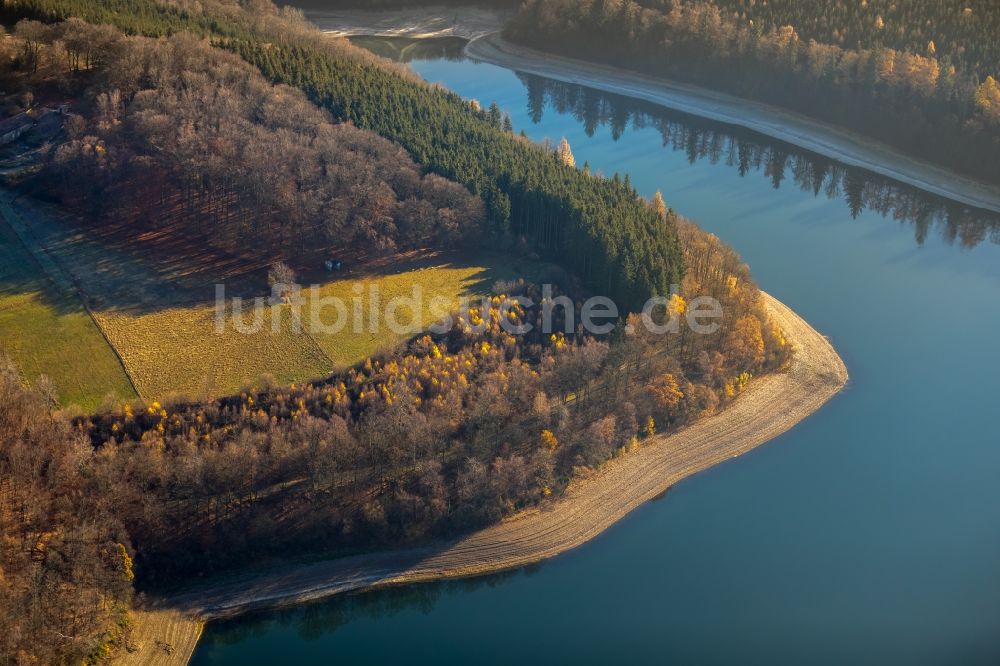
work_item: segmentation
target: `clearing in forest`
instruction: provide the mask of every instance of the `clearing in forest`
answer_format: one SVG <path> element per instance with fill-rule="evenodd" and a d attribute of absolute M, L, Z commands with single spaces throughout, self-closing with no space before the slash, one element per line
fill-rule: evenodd
<path fill-rule="evenodd" d="M 17 206 L 20 217 L 30 230 L 30 239 L 81 292 L 100 330 L 77 301 L 75 311 L 66 304 L 31 296 L 39 290 L 19 284 L 29 274 L 5 256 L 1 298 L 30 302 L 39 312 L 12 322 L 6 308 L 0 312 L 0 332 L 5 340 L 35 339 L 28 353 L 13 354 L 26 375 L 51 375 L 64 399 L 90 409 L 110 391 L 122 399 L 135 396 L 118 360 L 101 335 L 101 330 L 115 348 L 141 397 L 150 401 L 178 394 L 193 397 L 237 392 L 266 376 L 281 384 L 320 378 L 341 367 L 353 364 L 406 338 L 381 324 L 374 333 L 367 326 L 369 288 L 376 284 L 383 304 L 398 296 L 412 297 L 415 284 L 421 290 L 422 321 L 429 326 L 435 319 L 430 310 L 431 298 L 444 297 L 453 311 L 463 295 L 486 294 L 496 280 L 521 277 L 539 271 L 538 262 L 519 261 L 503 255 L 458 256 L 416 252 L 409 255 L 348 261 L 344 273 L 326 273 L 322 268 L 299 278 L 304 285 L 318 284 L 321 297 L 339 296 L 347 305 L 360 292 L 365 299 L 366 324 L 359 334 L 351 322 L 335 333 L 310 330 L 311 305 L 308 288 L 301 303 L 303 330 L 293 328 L 289 305 L 280 307 L 280 325 L 273 331 L 271 305 L 264 305 L 264 328 L 251 333 L 237 331 L 230 316 L 222 334 L 216 331 L 215 285 L 225 284 L 227 297 L 244 297 L 244 322 L 254 320 L 253 297 L 268 295 L 266 261 L 260 257 L 236 256 L 212 247 L 205 239 L 187 237 L 176 228 L 139 229 L 123 225 L 87 226 L 60 208 L 25 201 Z M 90 328 L 92 343 L 67 327 Z M 27 327 L 26 321 L 37 327 L 38 334 L 13 334 Z M 99 341 L 109 362 L 91 348 Z M 408 310 L 400 311 L 399 322 L 409 322 Z M 116 368 L 120 376 L 116 382 L 110 370 Z"/>
<path fill-rule="evenodd" d="M 283 326 L 276 335 L 269 328 L 255 335 L 245 335 L 230 329 L 223 334 L 215 333 L 214 305 L 215 283 L 225 283 L 237 295 L 258 295 L 266 291 L 266 266 L 258 260 L 236 257 L 216 250 L 199 238 L 182 239 L 173 229 L 138 229 L 113 225 L 90 227 L 60 208 L 24 201 L 18 211 L 30 230 L 30 238 L 79 288 L 99 325 L 123 361 L 141 397 L 150 400 L 174 394 L 196 395 L 206 389 L 220 393 L 232 392 L 268 373 L 280 381 L 320 376 L 333 369 L 328 359 L 308 335 Z"/>

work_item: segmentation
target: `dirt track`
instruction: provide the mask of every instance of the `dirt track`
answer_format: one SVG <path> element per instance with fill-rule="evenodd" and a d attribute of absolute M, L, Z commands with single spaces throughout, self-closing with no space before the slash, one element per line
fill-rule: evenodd
<path fill-rule="evenodd" d="M 418 549 L 373 554 L 300 566 L 286 571 L 272 571 L 180 595 L 161 604 L 161 609 L 137 614 L 135 622 L 138 651 L 123 656 L 122 664 L 183 664 L 188 661 L 205 620 L 235 615 L 253 609 L 295 604 L 353 590 L 483 574 L 508 569 L 550 558 L 587 542 L 637 507 L 686 477 L 744 453 L 780 435 L 813 413 L 843 388 L 847 380 L 847 369 L 829 342 L 789 308 L 767 295 L 768 311 L 797 351 L 789 371 L 753 380 L 741 396 L 726 410 L 669 436 L 661 436 L 609 464 L 589 478 L 574 484 L 563 497 L 540 509 L 529 512 L 456 541 Z M 169 642 L 174 650 L 170 655 L 156 641 Z"/>

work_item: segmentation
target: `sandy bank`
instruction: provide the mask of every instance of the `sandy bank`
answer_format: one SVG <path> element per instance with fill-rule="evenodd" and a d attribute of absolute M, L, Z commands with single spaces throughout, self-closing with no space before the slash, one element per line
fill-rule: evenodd
<path fill-rule="evenodd" d="M 465 49 L 470 58 L 522 72 L 586 86 L 647 101 L 694 115 L 746 128 L 854 166 L 860 167 L 929 192 L 967 205 L 1000 213 L 1000 186 L 986 184 L 907 156 L 892 148 L 844 129 L 769 105 L 690 85 L 644 75 L 617 68 L 561 57 L 513 44 L 494 33 L 472 40 Z"/>
<path fill-rule="evenodd" d="M 564 496 L 538 510 L 533 510 L 459 540 L 416 549 L 380 553 L 304 565 L 286 570 L 265 572 L 253 578 L 236 579 L 180 595 L 160 604 L 160 609 L 138 614 L 135 622 L 143 643 L 138 651 L 123 656 L 122 664 L 186 664 L 204 620 L 240 614 L 249 610 L 295 604 L 353 590 L 483 574 L 514 568 L 553 557 L 592 539 L 640 505 L 685 478 L 744 453 L 784 433 L 818 409 L 844 387 L 848 370 L 829 342 L 790 309 L 772 297 L 766 296 L 769 312 L 796 350 L 789 371 L 754 380 L 734 403 L 724 411 L 673 434 L 654 438 L 624 457 L 612 461 L 588 479 L 574 483 Z M 156 642 L 170 642 L 175 651 L 169 656 Z"/>
<path fill-rule="evenodd" d="M 349 10 L 307 11 L 305 16 L 324 32 L 336 36 L 369 35 L 417 38 L 456 37 L 472 39 L 499 31 L 505 22 L 509 12 L 477 7 L 446 7 L 442 6 L 380 11 Z"/>
<path fill-rule="evenodd" d="M 141 664 L 145 666 L 168 666 L 185 665 L 190 661 L 202 632 L 204 622 L 170 607 L 152 609 L 136 610 L 131 612 L 132 629 L 129 648 L 133 652 L 123 651 L 113 660 L 113 664 Z"/>

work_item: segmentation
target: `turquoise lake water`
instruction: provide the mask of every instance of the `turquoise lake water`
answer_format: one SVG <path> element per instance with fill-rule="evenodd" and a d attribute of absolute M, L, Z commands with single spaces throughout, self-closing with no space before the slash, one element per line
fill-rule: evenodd
<path fill-rule="evenodd" d="M 565 663 L 790 664 L 999 664 L 1000 652 L 1000 235 L 997 219 L 802 152 L 776 141 L 639 103 L 459 59 L 446 44 L 410 48 L 411 65 L 424 77 L 487 104 L 494 100 L 535 140 L 568 138 L 579 165 L 587 161 L 595 171 L 627 173 L 644 196 L 661 189 L 669 205 L 738 248 L 760 284 L 830 337 L 852 373 L 847 389 L 811 418 L 762 448 L 685 481 L 576 551 L 528 569 L 488 578 L 368 593 L 207 626 L 193 664 L 561 664 Z"/>

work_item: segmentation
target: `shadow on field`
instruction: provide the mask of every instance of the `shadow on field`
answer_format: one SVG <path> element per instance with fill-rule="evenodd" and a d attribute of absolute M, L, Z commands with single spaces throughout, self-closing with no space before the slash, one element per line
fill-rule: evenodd
<path fill-rule="evenodd" d="M 217 284 L 224 284 L 226 297 L 266 297 L 271 293 L 266 280 L 269 264 L 266 253 L 234 255 L 211 245 L 208 238 L 189 238 L 189 233 L 170 228 L 134 228 L 112 224 L 91 227 L 72 214 L 56 206 L 21 197 L 11 205 L 29 233 L 32 253 L 16 247 L 18 240 L 15 234 L 0 235 L 0 252 L 5 252 L 4 268 L 0 270 L 0 293 L 37 291 L 55 307 L 64 307 L 67 295 L 79 291 L 93 312 L 126 312 L 132 315 L 142 315 L 176 307 L 212 306 L 215 302 Z M 487 294 L 496 281 L 536 276 L 540 271 L 538 262 L 479 251 L 413 251 L 385 256 L 374 256 L 343 250 L 334 253 L 343 260 L 344 270 L 327 273 L 319 259 L 292 264 L 300 284 L 307 285 L 346 281 L 364 281 L 434 267 L 465 268 L 484 267 L 463 283 L 463 295 Z M 46 254 L 55 266 L 42 266 L 34 255 Z M 47 289 L 45 276 L 58 287 Z"/>

